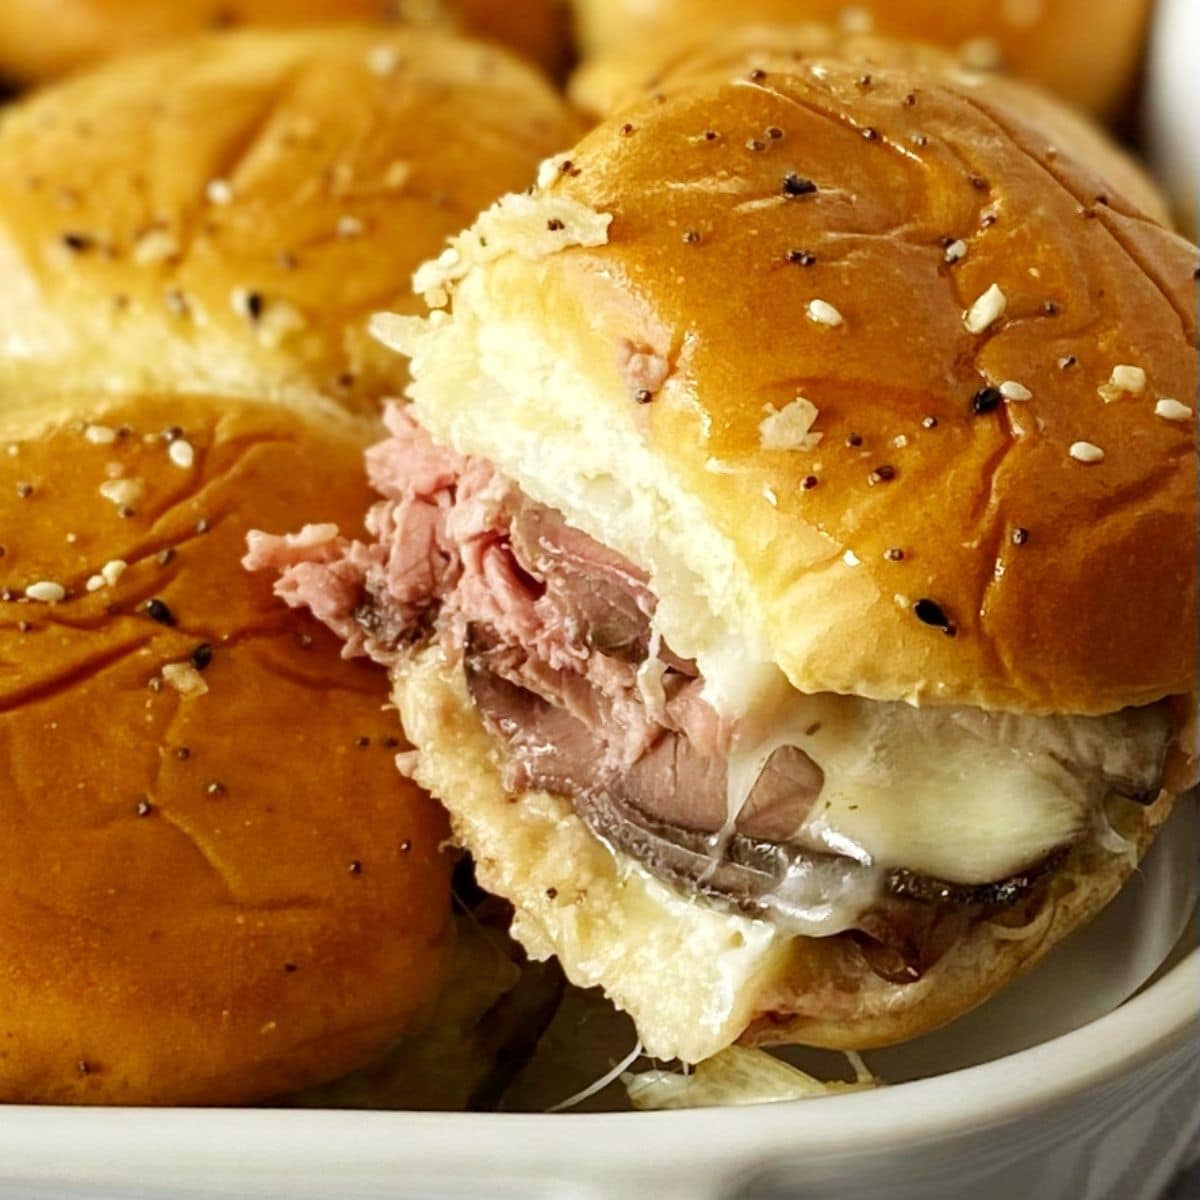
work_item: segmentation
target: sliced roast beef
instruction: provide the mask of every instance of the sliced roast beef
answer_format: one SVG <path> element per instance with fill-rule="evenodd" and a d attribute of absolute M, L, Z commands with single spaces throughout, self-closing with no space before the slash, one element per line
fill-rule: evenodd
<path fill-rule="evenodd" d="M 308 607 L 346 640 L 346 654 L 367 654 L 389 665 L 419 640 L 435 638 L 462 660 L 474 704 L 504 749 L 506 786 L 515 793 L 538 788 L 565 795 L 596 834 L 670 884 L 804 932 L 855 931 L 868 962 L 888 979 L 917 979 L 967 923 L 991 906 L 1015 903 L 1038 885 L 1037 873 L 984 889 L 959 889 L 906 872 L 881 871 L 796 838 L 824 788 L 823 772 L 798 748 L 784 745 L 768 756 L 741 812 L 729 813 L 727 777 L 734 730 L 708 705 L 695 663 L 678 658 L 651 633 L 655 602 L 645 573 L 569 524 L 559 512 L 534 503 L 486 463 L 440 448 L 398 407 L 386 414 L 391 437 L 368 454 L 368 472 L 382 499 L 367 516 L 368 542 L 351 541 L 325 525 L 283 539 L 254 534 L 246 566 L 279 570 L 276 591 L 291 605 Z"/>

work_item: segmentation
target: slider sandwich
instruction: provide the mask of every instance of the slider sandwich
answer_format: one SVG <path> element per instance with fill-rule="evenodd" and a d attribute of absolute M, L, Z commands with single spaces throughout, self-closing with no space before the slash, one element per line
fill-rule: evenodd
<path fill-rule="evenodd" d="M 514 933 L 534 957 L 557 956 L 575 984 L 600 987 L 635 1019 L 647 1054 L 697 1062 L 735 1041 L 868 1048 L 923 1034 L 981 1003 L 1093 916 L 1121 889 L 1194 773 L 1196 492 L 1194 247 L 1155 222 L 1002 93 L 932 68 L 880 66 L 865 85 L 860 63 L 821 56 L 709 74 L 619 113 L 545 168 L 534 191 L 499 202 L 416 276 L 432 315 L 378 318 L 377 335 L 412 359 L 411 405 L 390 409 L 390 437 L 367 454 L 377 502 L 358 541 L 322 526 L 291 537 L 252 536 L 248 565 L 281 570 L 275 589 L 391 670 L 396 704 L 416 752 L 404 766 L 443 802 L 485 885 L 515 905 Z"/>

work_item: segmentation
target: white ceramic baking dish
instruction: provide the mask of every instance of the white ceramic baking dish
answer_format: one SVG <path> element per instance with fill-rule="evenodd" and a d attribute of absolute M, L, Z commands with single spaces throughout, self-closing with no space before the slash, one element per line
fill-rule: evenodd
<path fill-rule="evenodd" d="M 1158 1200 L 1200 1131 L 1200 951 L 1193 951 L 1153 986 L 1108 1016 L 1054 1041 L 983 1066 L 886 1089 L 788 1105 L 676 1113 L 543 1117 L 248 1111 L 188 1111 L 8 1109 L 0 1112 L 0 1196 L 5 1200 L 152 1200 L 266 1200 L 478 1200 L 483 1197 L 559 1200 L 791 1197 L 800 1200 L 1014 1200 Z"/>
<path fill-rule="evenodd" d="M 493 1116 L 256 1110 L 218 1111 L 0 1108 L 0 1200 L 516 1200 L 731 1200 L 751 1197 L 838 1200 L 1159 1200 L 1200 1136 L 1200 963 L 1193 929 L 1181 961 L 1139 995 L 1105 1017 L 1031 1049 L 979 1066 L 885 1089 L 787 1105 L 678 1113 L 559 1116 Z M 1198 187 L 1197 0 L 1164 0 L 1152 58 L 1150 139 L 1160 171 L 1183 201 Z"/>

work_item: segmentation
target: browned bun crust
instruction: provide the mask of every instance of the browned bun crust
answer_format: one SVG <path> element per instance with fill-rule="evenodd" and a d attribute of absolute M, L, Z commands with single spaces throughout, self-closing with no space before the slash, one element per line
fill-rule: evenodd
<path fill-rule="evenodd" d="M 9 396 L 0 416 L 0 766 L 3 835 L 0 844 L 0 1102 L 238 1105 L 324 1081 L 368 1064 L 425 1012 L 440 983 L 450 914 L 445 818 L 431 799 L 394 770 L 398 741 L 379 672 L 341 658 L 336 641 L 311 618 L 285 609 L 272 595 L 269 580 L 238 565 L 249 528 L 284 531 L 308 519 L 355 523 L 369 501 L 360 457 L 371 426 L 315 404 L 302 411 L 227 399 L 146 397 L 24 401 Z M 175 426 L 195 455 L 192 467 L 172 463 L 162 432 Z M 60 604 L 25 599 L 24 588 L 41 582 L 68 589 Z M 88 592 L 87 580 L 115 559 L 129 565 L 111 584 Z M 119 470 L 130 493 L 101 495 Z"/>
<path fill-rule="evenodd" d="M 243 26 L 298 28 L 351 23 L 390 25 L 400 23 L 456 30 L 503 44 L 550 72 L 559 73 L 566 59 L 568 34 L 562 0 L 523 0 L 518 5 L 505 0 L 221 0 L 50 0 L 6 0 L 0 7 L 0 74 L 27 81 L 44 81 L 99 60 L 145 50 L 191 34 Z"/>
<path fill-rule="evenodd" d="M 407 380 L 403 363 L 374 344 L 364 326 L 379 307 L 412 308 L 411 273 L 497 195 L 528 185 L 541 159 L 575 138 L 578 126 L 547 81 L 501 51 L 423 30 L 352 30 L 212 36 L 155 55 L 116 63 L 18 103 L 0 127 L 0 319 L 5 351 L 0 380 L 18 391 L 167 390 L 257 396 L 324 393 L 371 412 L 381 393 L 397 393 Z"/>
<path fill-rule="evenodd" d="M 868 0 L 851 6 L 842 0 L 753 0 L 735 5 L 714 0 L 577 0 L 577 23 L 584 58 L 615 58 L 644 47 L 755 22 L 824 22 L 845 32 L 871 32 L 932 42 L 957 51 L 967 64 L 996 66 L 1043 85 L 1081 108 L 1111 116 L 1129 93 L 1143 49 L 1150 0 L 954 0 Z"/>
<path fill-rule="evenodd" d="M 966 70 L 953 55 L 929 44 L 851 33 L 826 25 L 804 25 L 748 26 L 674 36 L 666 46 L 655 42 L 617 55 L 587 60 L 573 75 L 570 86 L 572 98 L 585 111 L 601 115 L 694 85 L 705 76 L 748 74 L 752 69 L 794 69 L 810 56 L 832 55 L 862 65 L 864 81 L 877 66 L 952 74 Z M 1170 206 L 1157 183 L 1135 159 L 1086 116 L 1046 92 L 1009 76 L 993 74 L 978 78 L 990 94 L 1001 96 L 1006 106 L 1022 111 L 1031 122 L 1042 126 L 1049 142 L 1087 164 L 1119 194 L 1163 224 L 1171 224 Z"/>
<path fill-rule="evenodd" d="M 1196 382 L 1196 248 L 1114 197 L 1089 167 L 1048 145 L 1043 129 L 988 88 L 958 77 L 880 67 L 863 88 L 860 67 L 826 58 L 750 76 L 714 77 L 611 118 L 572 150 L 539 200 L 612 215 L 605 244 L 541 256 L 511 252 L 471 271 L 454 298 L 454 324 L 436 336 L 450 346 L 461 323 L 573 376 L 583 419 L 640 454 L 654 478 L 623 480 L 632 489 L 656 487 L 681 524 L 668 551 L 699 571 L 709 607 L 780 666 L 797 689 L 1038 713 L 1103 713 L 1196 691 L 1196 457 L 1194 421 L 1157 415 L 1160 398 L 1191 404 Z M 764 446 L 763 414 L 787 408 L 800 393 L 817 409 L 815 448 Z M 642 405 L 617 362 L 623 344 L 664 359 L 665 383 Z M 472 400 L 438 396 L 414 392 L 422 421 L 465 430 Z M 995 286 L 1007 297 L 1003 314 L 973 333 L 964 315 Z M 571 501 L 545 456 L 531 491 L 547 503 Z M 1145 371 L 1144 391 L 1104 391 L 1118 365 Z M 504 462 L 505 446 L 479 426 L 470 449 Z M 832 306 L 843 322 L 835 328 L 808 315 L 814 300 Z M 1032 398 L 1003 402 L 993 389 L 1015 382 Z M 563 384 L 539 400 L 561 422 Z M 523 382 L 514 363 L 505 386 L 533 391 L 535 367 Z M 608 512 L 586 531 L 611 542 Z M 636 529 L 615 547 L 638 560 Z M 963 257 L 948 263 L 945 246 L 958 240 Z"/>

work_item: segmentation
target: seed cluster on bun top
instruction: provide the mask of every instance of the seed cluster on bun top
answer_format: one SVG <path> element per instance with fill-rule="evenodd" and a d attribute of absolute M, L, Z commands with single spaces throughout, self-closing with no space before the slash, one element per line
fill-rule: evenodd
<path fill-rule="evenodd" d="M 616 114 L 544 173 L 540 203 L 569 204 L 610 217 L 606 241 L 540 257 L 514 252 L 474 268 L 454 296 L 454 323 L 479 328 L 488 372 L 509 368 L 498 345 L 520 338 L 574 375 L 607 430 L 649 449 L 657 494 L 675 514 L 696 503 L 671 553 L 702 575 L 702 591 L 723 622 L 759 644 L 799 690 L 1043 712 L 1101 713 L 1195 690 L 1195 428 L 1187 417 L 1196 376 L 1194 247 L 1144 216 L 987 81 L 915 67 L 874 69 L 817 55 L 801 63 L 710 74 Z M 414 392 L 422 419 L 457 436 L 470 425 L 465 412 L 436 413 L 433 383 Z M 553 465 L 528 463 L 526 482 L 542 500 L 556 501 Z M 638 558 L 638 531 L 601 528 L 587 530 Z M 659 387 L 630 382 L 630 359 L 662 363 Z M 506 455 L 500 439 L 472 426 L 471 451 Z M 560 411 L 567 403 L 561 378 L 543 403 Z M 533 388 L 512 365 L 504 386 Z"/>
<path fill-rule="evenodd" d="M 538 161 L 577 136 L 577 123 L 547 80 L 502 51 L 427 30 L 347 30 L 213 36 L 149 56 L 115 63 L 19 102 L 0 127 L 0 258 L 7 283 L 0 298 L 0 326 L 7 332 L 0 382 L 24 391 L 177 389 L 253 396 L 331 395 L 358 411 L 375 412 L 379 396 L 403 390 L 404 364 L 375 345 L 364 325 L 378 308 L 412 308 L 411 272 L 449 236 L 498 195 L 527 186 Z"/>

